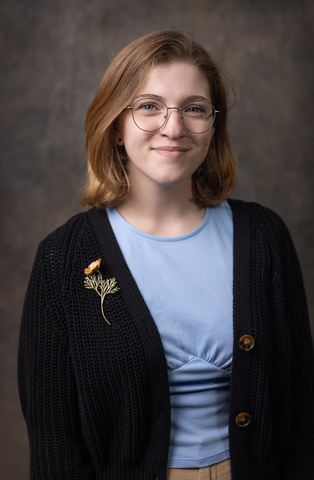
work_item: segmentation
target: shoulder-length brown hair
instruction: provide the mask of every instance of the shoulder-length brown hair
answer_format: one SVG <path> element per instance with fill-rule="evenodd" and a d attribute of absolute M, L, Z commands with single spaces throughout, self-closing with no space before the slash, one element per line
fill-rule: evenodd
<path fill-rule="evenodd" d="M 126 157 L 124 148 L 117 145 L 115 136 L 118 117 L 130 103 L 143 83 L 150 69 L 157 65 L 178 62 L 185 62 L 195 65 L 205 76 L 209 83 L 212 103 L 218 111 L 215 122 L 215 132 L 208 153 L 201 166 L 192 176 L 193 201 L 202 206 L 216 204 L 228 198 L 234 188 L 237 177 L 237 161 L 232 150 L 227 125 L 227 89 L 225 83 L 225 78 L 218 65 L 206 50 L 189 36 L 177 30 L 162 30 L 143 36 L 127 46 L 116 56 L 107 69 L 96 92 L 95 97 L 88 110 L 85 123 L 86 137 L 86 148 L 88 159 L 88 179 L 82 198 L 82 204 L 105 208 L 110 205 L 116 205 L 127 197 L 130 188 L 126 166 Z"/>

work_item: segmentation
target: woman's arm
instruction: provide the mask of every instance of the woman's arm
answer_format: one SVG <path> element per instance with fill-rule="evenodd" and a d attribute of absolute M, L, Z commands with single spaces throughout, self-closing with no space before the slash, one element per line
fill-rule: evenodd
<path fill-rule="evenodd" d="M 51 264 L 52 254 L 43 243 L 36 256 L 25 300 L 21 326 L 18 359 L 18 374 L 20 397 L 23 413 L 27 424 L 30 446 L 31 480 L 62 479 L 92 480 L 93 476 L 88 454 L 82 441 L 78 398 L 66 331 L 60 327 L 61 323 L 62 309 L 61 298 L 57 290 L 57 283 Z"/>
<path fill-rule="evenodd" d="M 285 311 L 290 339 L 290 345 L 291 357 L 290 361 L 291 383 L 291 418 L 287 419 L 290 423 L 290 433 L 284 458 L 280 459 L 282 475 L 285 480 L 305 479 L 312 480 L 314 469 L 314 367 L 313 344 L 310 328 L 305 291 L 300 267 L 296 252 L 286 227 L 282 225 L 283 230 L 281 246 L 283 275 L 282 279 L 286 311 Z"/>

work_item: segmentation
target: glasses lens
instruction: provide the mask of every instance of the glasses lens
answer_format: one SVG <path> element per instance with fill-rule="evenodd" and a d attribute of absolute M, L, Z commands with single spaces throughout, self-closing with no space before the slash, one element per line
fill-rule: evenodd
<path fill-rule="evenodd" d="M 149 98 L 144 98 L 137 101 L 133 106 L 133 118 L 136 125 L 141 129 L 148 132 L 151 132 L 159 130 L 162 127 L 166 120 L 167 114 L 167 108 L 165 104 L 161 101 L 155 99 Z"/>
<path fill-rule="evenodd" d="M 208 101 L 197 100 L 197 101 L 187 105 L 182 108 L 182 120 L 184 125 L 186 129 L 193 133 L 203 133 L 210 129 L 214 122 L 215 118 L 215 109 Z"/>

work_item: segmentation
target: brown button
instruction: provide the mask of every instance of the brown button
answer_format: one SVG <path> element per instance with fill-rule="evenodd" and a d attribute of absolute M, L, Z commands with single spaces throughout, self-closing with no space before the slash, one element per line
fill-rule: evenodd
<path fill-rule="evenodd" d="M 246 334 L 241 337 L 239 341 L 239 347 L 243 350 L 247 352 L 254 348 L 255 342 L 254 338 L 250 335 Z"/>
<path fill-rule="evenodd" d="M 240 427 L 244 427 L 248 426 L 251 422 L 252 421 L 251 416 L 249 413 L 243 412 L 239 414 L 238 414 L 235 420 L 236 425 Z"/>

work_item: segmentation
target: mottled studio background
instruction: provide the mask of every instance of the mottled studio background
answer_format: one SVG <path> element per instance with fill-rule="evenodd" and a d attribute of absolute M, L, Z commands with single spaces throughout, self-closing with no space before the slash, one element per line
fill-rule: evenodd
<path fill-rule="evenodd" d="M 159 27 L 177 27 L 191 33 L 209 49 L 223 65 L 237 92 L 237 101 L 230 118 L 231 134 L 240 165 L 240 176 L 234 197 L 257 201 L 276 210 L 288 224 L 298 252 L 304 275 L 312 321 L 314 317 L 313 275 L 314 271 L 313 185 L 314 89 L 313 60 L 314 35 L 313 31 L 314 3 L 309 0 L 220 0 L 53 0 L 2 0 L 0 5 L 1 99 L 0 105 L 1 169 L 0 173 L 1 199 L 1 270 L 0 405 L 1 409 L 0 432 L 1 479 L 16 480 L 28 479 L 28 449 L 25 425 L 20 412 L 16 381 L 16 355 L 19 323 L 23 299 L 37 244 L 47 234 L 81 209 L 78 199 L 85 172 L 85 161 L 83 124 L 86 111 L 102 74 L 111 58 L 130 41 Z"/>

